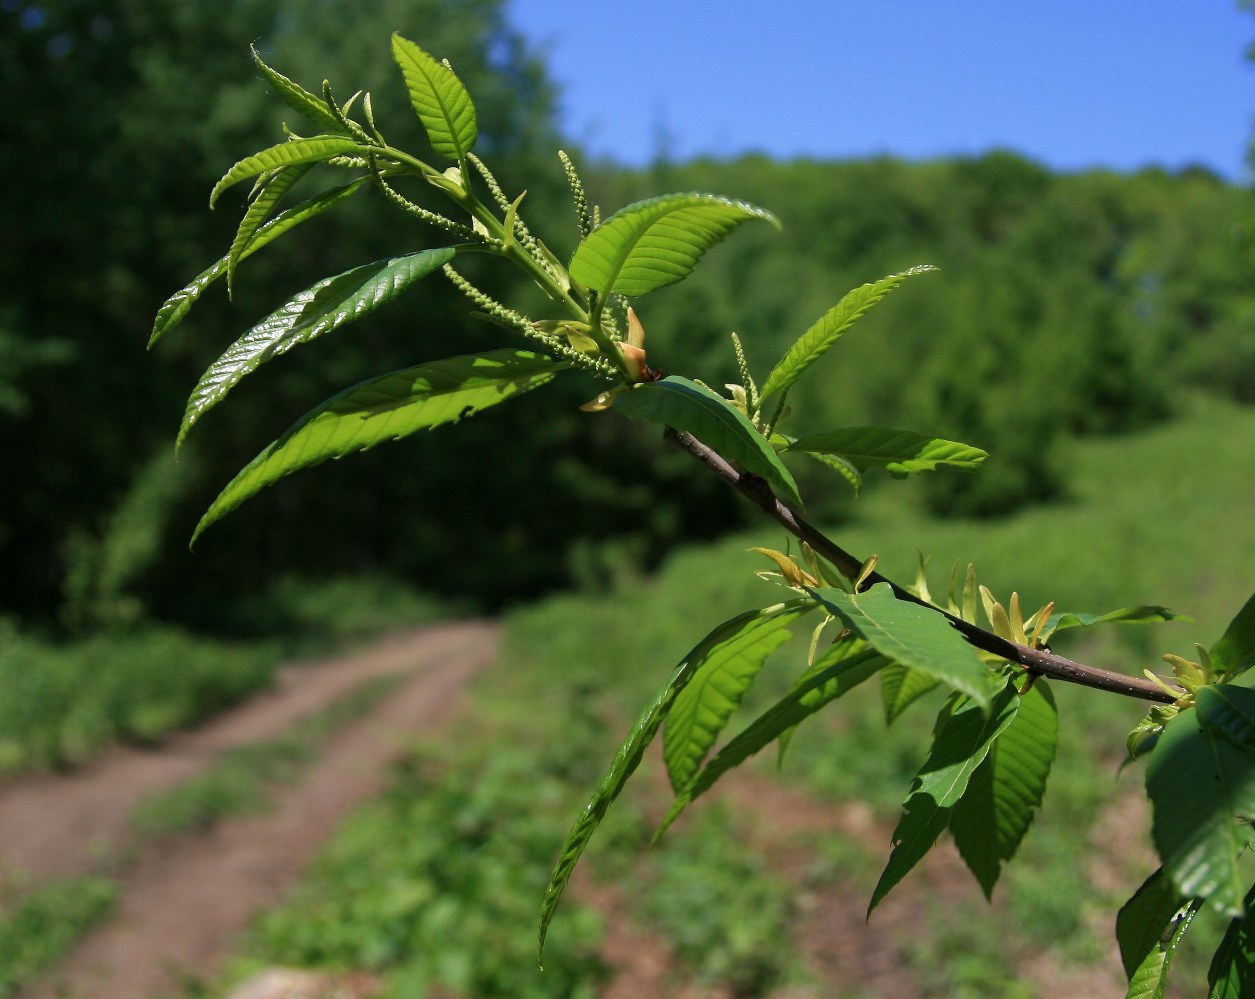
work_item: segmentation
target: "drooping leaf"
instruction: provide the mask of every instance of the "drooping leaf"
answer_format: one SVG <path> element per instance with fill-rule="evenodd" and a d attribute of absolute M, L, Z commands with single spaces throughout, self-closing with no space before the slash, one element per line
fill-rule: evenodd
<path fill-rule="evenodd" d="M 180 445 L 194 424 L 243 378 L 265 362 L 281 355 L 294 347 L 354 321 L 392 300 L 413 284 L 439 268 L 455 256 L 459 247 L 443 247 L 374 262 L 322 280 L 295 296 L 244 334 L 206 370 L 190 396 L 178 437 Z"/>
<path fill-rule="evenodd" d="M 934 678 L 972 698 L 982 708 L 989 705 L 991 694 L 990 671 L 973 648 L 950 625 L 942 615 L 919 605 L 897 599 L 888 584 L 880 583 L 861 593 L 851 594 L 833 588 L 812 590 L 813 595 L 838 615 L 847 626 L 890 660 Z"/>
<path fill-rule="evenodd" d="M 946 713 L 936 733 L 928 759 L 914 778 L 904 808 L 904 812 L 894 832 L 892 853 L 873 893 L 868 909 L 868 916 L 883 899 L 927 853 L 950 822 L 952 811 L 967 789 L 972 775 L 987 756 L 994 742 L 1010 724 L 1018 711 L 1020 699 L 1012 683 L 1007 683 L 993 700 L 987 713 L 978 703 L 964 699 L 954 703 L 953 709 Z"/>
<path fill-rule="evenodd" d="M 760 394 L 760 401 L 787 389 L 860 318 L 871 308 L 910 277 L 935 270 L 935 268 L 925 265 L 892 275 L 850 291 L 790 347 L 769 375 Z"/>
<path fill-rule="evenodd" d="M 1162 951 L 1162 943 L 1174 919 L 1185 903 L 1160 867 L 1143 883 L 1118 912 L 1116 920 L 1116 936 L 1126 977 L 1131 981 L 1153 952 Z"/>
<path fill-rule="evenodd" d="M 477 113 L 470 95 L 455 73 L 414 43 L 397 34 L 392 34 L 392 54 L 402 72 L 413 107 L 426 131 L 433 150 L 439 155 L 461 162 L 477 140 Z"/>
<path fill-rule="evenodd" d="M 1255 594 L 1253 594 L 1228 626 L 1225 632 L 1209 651 L 1213 667 L 1230 679 L 1255 666 Z"/>
<path fill-rule="evenodd" d="M 660 380 L 639 384 L 615 400 L 615 409 L 624 415 L 687 431 L 727 459 L 740 465 L 747 471 L 766 479 L 775 491 L 795 506 L 802 504 L 796 482 L 774 451 L 741 412 L 708 388 L 680 376 L 669 376 Z"/>
<path fill-rule="evenodd" d="M 765 209 L 709 194 L 671 194 L 639 202 L 621 209 L 590 233 L 574 252 L 569 268 L 571 279 L 606 296 L 615 293 L 630 297 L 643 295 L 687 277 L 703 254 L 741 224 L 757 218 L 778 226 L 776 218 Z"/>
<path fill-rule="evenodd" d="M 1202 686 L 1197 692 L 1195 709 L 1184 711 L 1167 723 L 1151 756 L 1146 771 L 1146 786 L 1153 808 L 1152 837 L 1165 869 L 1178 893 L 1185 897 L 1200 897 L 1229 917 L 1241 916 L 1245 884 L 1238 867 L 1238 857 L 1250 839 L 1250 820 L 1255 818 L 1255 748 L 1233 742 L 1225 728 L 1235 702 L 1247 708 L 1250 700 L 1244 696 L 1255 692 L 1232 686 Z"/>
<path fill-rule="evenodd" d="M 1248 917 L 1232 919 L 1220 944 L 1213 957 L 1208 974 L 1209 993 L 1207 999 L 1248 999 L 1255 991 L 1255 921 Z M 1255 886 L 1245 896 L 1244 905 L 1248 912 L 1255 906 Z"/>
<path fill-rule="evenodd" d="M 294 471 L 424 430 L 451 423 L 544 384 L 567 364 L 525 350 L 503 349 L 480 354 L 455 357 L 403 369 L 363 381 L 324 401 L 306 414 L 248 464 L 221 492 L 194 530 L 193 543 L 205 529 L 264 488 Z"/>
<path fill-rule="evenodd" d="M 323 162 L 338 156 L 365 153 L 364 149 L 355 140 L 337 136 L 320 136 L 306 139 L 293 139 L 265 149 L 234 164 L 212 189 L 209 206 L 214 206 L 221 193 L 240 181 L 284 167 L 305 163 Z"/>
<path fill-rule="evenodd" d="M 1058 734 L 1057 709 L 1047 683 L 1040 679 L 1020 697 L 1018 711 L 972 776 L 968 788 L 955 807 L 949 825 L 961 856 L 982 887 L 989 899 L 1004 864 L 1012 859 L 1039 809 L 1055 754 Z"/>
<path fill-rule="evenodd" d="M 1129 981 L 1125 999 L 1164 999 L 1170 967 L 1181 942 L 1201 906 L 1199 900 L 1191 900 L 1170 913 L 1158 936 L 1148 943 L 1142 960 L 1130 970 L 1125 966 Z"/>
<path fill-rule="evenodd" d="M 283 212 L 257 230 L 247 245 L 239 254 L 239 259 L 243 260 L 302 222 L 321 214 L 348 198 L 368 182 L 369 178 L 363 177 L 351 183 L 330 189 Z M 227 273 L 230 257 L 228 253 L 164 302 L 156 316 L 148 345 L 150 349 L 160 337 L 177 326 L 205 290 L 215 281 Z"/>
<path fill-rule="evenodd" d="M 889 662 L 859 639 L 846 638 L 834 644 L 812 666 L 801 681 L 786 695 L 728 742 L 676 795 L 654 838 L 660 837 L 689 804 L 712 787 L 720 777 L 796 727 L 803 720 L 873 676 Z"/>
<path fill-rule="evenodd" d="M 867 426 L 847 428 L 804 437 L 790 445 L 787 450 L 835 456 L 846 461 L 861 473 L 872 467 L 882 467 L 895 476 L 932 470 L 941 465 L 964 469 L 975 469 L 988 457 L 987 452 L 971 446 L 938 438 L 932 438 L 909 431 Z"/>
<path fill-rule="evenodd" d="M 1154 605 L 1142 605 L 1115 610 L 1099 615 L 1075 612 L 1064 613 L 1052 618 L 1042 632 L 1041 638 L 1043 642 L 1059 631 L 1080 627 L 1089 627 L 1097 624 L 1112 623 L 1153 623 L 1179 621 L 1192 621 L 1188 616 L 1176 613 L 1165 607 Z"/>
<path fill-rule="evenodd" d="M 255 46 L 252 46 L 252 56 L 255 63 L 281 100 L 291 108 L 311 121 L 325 131 L 331 133 L 343 133 L 344 126 L 323 101 L 265 63 L 262 59 Z"/>
<path fill-rule="evenodd" d="M 571 828 L 551 875 L 542 904 L 539 928 L 539 950 L 542 955 L 548 927 L 572 873 L 593 834 L 635 770 L 678 696 L 707 659 L 729 645 L 737 643 L 745 633 L 753 636 L 761 620 L 772 618 L 783 612 L 784 604 L 744 613 L 718 626 L 697 644 L 675 668 L 664 687 L 640 714 L 593 795 Z"/>
<path fill-rule="evenodd" d="M 788 625 L 815 608 L 811 600 L 794 600 L 784 605 L 778 614 L 762 619 L 739 635 L 737 641 L 726 643 L 708 655 L 681 692 L 677 695 L 667 716 L 663 734 L 664 759 L 673 789 L 678 790 L 686 784 L 697 770 L 771 653 L 791 637 Z"/>
<path fill-rule="evenodd" d="M 313 168 L 312 162 L 278 169 L 266 182 L 251 202 L 238 227 L 227 256 L 228 264 L 227 269 L 228 293 L 233 294 L 235 269 L 244 252 L 257 234 L 257 230 L 264 224 L 279 203 L 291 188 Z"/>
<path fill-rule="evenodd" d="M 886 726 L 890 725 L 915 701 L 936 687 L 940 681 L 935 677 L 910 668 L 899 663 L 893 663 L 881 672 L 882 700 L 885 712 Z"/>

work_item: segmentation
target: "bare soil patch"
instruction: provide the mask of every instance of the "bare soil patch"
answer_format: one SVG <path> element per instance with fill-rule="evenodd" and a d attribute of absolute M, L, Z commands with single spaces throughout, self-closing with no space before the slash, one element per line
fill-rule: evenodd
<path fill-rule="evenodd" d="M 298 786 L 280 790 L 269 813 L 223 824 L 206 833 L 152 846 L 121 864 L 122 892 L 116 917 L 87 937 L 47 982 L 30 995 L 82 999 L 150 996 L 174 989 L 181 974 L 207 974 L 232 946 L 254 912 L 279 900 L 347 812 L 384 787 L 386 766 L 416 734 L 429 732 L 454 717 L 460 695 L 473 676 L 492 661 L 497 647 L 497 628 L 482 621 L 437 626 L 389 638 L 371 647 L 283 669 L 275 689 L 152 752 L 118 749 L 74 774 L 23 779 L 0 787 L 0 861 L 6 870 L 39 879 L 100 869 L 102 858 L 124 858 L 130 845 L 127 815 L 142 795 L 177 784 L 206 768 L 224 749 L 277 735 L 302 718 L 332 703 L 364 680 L 393 673 L 407 678 L 372 711 L 332 737 Z"/>

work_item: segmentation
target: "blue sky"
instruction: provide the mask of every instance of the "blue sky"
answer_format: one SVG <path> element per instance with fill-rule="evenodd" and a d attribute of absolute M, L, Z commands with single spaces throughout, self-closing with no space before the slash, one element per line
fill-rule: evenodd
<path fill-rule="evenodd" d="M 1173 169 L 1198 162 L 1234 180 L 1249 179 L 1243 158 L 1255 114 L 1255 66 L 1242 55 L 1255 36 L 1255 19 L 1230 0 L 831 0 L 827 3 L 653 0 L 614 4 L 569 0 L 508 0 L 511 22 L 542 52 L 561 91 L 563 129 L 592 153 L 634 165 L 648 163 L 661 148 L 678 160 L 705 153 L 728 156 L 755 149 L 776 155 L 845 158 L 887 153 L 913 159 L 1008 147 L 1063 171 L 1102 166 L 1126 171 L 1154 163 Z"/>

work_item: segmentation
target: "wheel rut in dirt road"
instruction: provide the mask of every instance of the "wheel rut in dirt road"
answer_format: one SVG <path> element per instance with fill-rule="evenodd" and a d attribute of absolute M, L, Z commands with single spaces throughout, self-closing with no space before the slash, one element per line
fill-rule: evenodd
<path fill-rule="evenodd" d="M 275 735 L 373 677 L 399 673 L 405 678 L 375 709 L 331 737 L 296 786 L 277 790 L 269 813 L 223 823 L 210 831 L 148 846 L 125 865 L 115 917 L 88 935 L 30 997 L 72 996 L 76 999 L 139 998 L 176 990 L 175 972 L 205 974 L 228 952 L 254 912 L 279 900 L 346 814 L 386 785 L 386 766 L 416 734 L 427 733 L 453 718 L 462 690 L 497 653 L 497 629 L 487 622 L 460 622 L 395 636 L 366 649 L 283 670 L 277 689 L 150 753 L 121 750 L 69 777 L 28 779 L 0 789 L 0 854 L 6 864 L 40 878 L 88 871 L 102 848 L 115 852 L 128 848 L 128 813 L 141 796 L 178 783 L 207 768 L 224 749 Z"/>

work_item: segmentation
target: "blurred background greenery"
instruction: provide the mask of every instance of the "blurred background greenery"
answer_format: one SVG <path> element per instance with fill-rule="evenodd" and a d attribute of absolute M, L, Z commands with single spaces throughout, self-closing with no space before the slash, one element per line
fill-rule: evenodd
<path fill-rule="evenodd" d="M 241 267 L 234 304 L 217 287 L 153 355 L 143 351 L 157 305 L 229 246 L 239 204 L 206 209 L 208 189 L 234 159 L 275 141 L 284 111 L 255 77 L 247 46 L 311 89 L 328 77 L 341 97 L 364 87 L 393 142 L 423 147 L 385 43 L 395 27 L 453 61 L 479 106 L 482 151 L 512 194 L 527 188 L 527 219 L 562 254 L 576 231 L 556 158 L 555 97 L 542 62 L 509 25 L 502 0 L 272 0 L 22 3 L 0 5 L 0 86 L 10 108 L 0 149 L 0 450 L 0 772 L 72 766 L 117 739 L 148 744 L 266 686 L 285 653 L 458 611 L 508 611 L 512 672 L 495 671 L 478 696 L 484 734 L 532 748 L 496 762 L 427 746 L 400 775 L 395 793 L 344 834 L 307 893 L 259 929 L 256 959 L 392 968 L 400 995 L 416 981 L 448 980 L 473 994 L 493 994 L 496 965 L 436 965 L 412 942 L 474 924 L 461 945 L 516 967 L 532 944 L 493 937 L 504 920 L 531 934 L 530 908 L 567 814 L 611 751 L 627 715 L 712 618 L 773 594 L 750 575 L 749 543 L 784 544 L 770 531 L 744 535 L 751 511 L 647 429 L 575 411 L 594 389 L 571 378 L 454 430 L 422 435 L 285 480 L 214 528 L 190 555 L 185 540 L 215 491 L 260 448 L 322 397 L 370 373 L 491 346 L 498 331 L 466 321 L 461 296 L 434 280 L 363 322 L 256 373 L 196 433 L 176 464 L 172 438 L 194 379 L 250 323 L 317 278 L 440 238 L 404 221 L 378 197 L 364 197 Z M 661 161 L 641 171 L 586 163 L 587 186 L 604 211 L 663 190 L 708 190 L 760 203 L 782 217 L 783 234 L 752 226 L 709 254 L 691 280 L 636 303 L 650 335 L 650 363 L 718 385 L 736 373 L 728 332 L 738 331 L 759 373 L 849 287 L 922 262 L 942 269 L 897 291 L 824 361 L 827 374 L 796 393 L 810 430 L 869 422 L 926 430 L 981 446 L 994 455 L 978 475 L 937 475 L 889 490 L 875 476 L 857 501 L 819 466 L 798 469 L 814 517 L 909 579 L 918 547 L 935 555 L 937 586 L 955 559 L 973 559 L 994 587 L 1097 612 L 1141 600 L 1168 603 L 1200 618 L 1173 650 L 1211 639 L 1251 590 L 1251 458 L 1255 442 L 1255 192 L 1202 170 L 1057 174 L 1008 151 L 942 161 Z M 663 927 L 702 975 L 751 976 L 745 995 L 798 975 L 782 949 L 791 908 L 725 823 L 698 817 L 704 848 L 635 866 L 643 918 Z M 1092 913 L 1065 834 L 1088 828 L 1102 812 L 1091 760 L 1113 767 L 1136 706 L 1064 696 L 1073 765 L 1059 770 L 1053 832 L 1030 842 L 1040 877 L 1015 880 L 1009 904 L 1024 933 L 987 932 L 969 983 L 946 978 L 936 995 L 1002 995 L 1012 959 L 1045 937 L 1068 961 L 1091 957 Z M 920 746 L 908 728 L 855 768 L 831 766 L 867 743 L 875 703 L 794 750 L 809 791 L 834 799 L 883 786 L 876 815 L 891 816 Z M 598 976 L 595 915 L 575 909 L 564 953 L 573 996 Z M 389 864 L 394 849 L 405 897 L 353 896 L 340 882 L 364 855 Z M 1090 647 L 1140 670 L 1160 647 L 1141 634 Z M 647 819 L 627 806 L 602 848 L 634 852 L 647 836 Z M 502 911 L 486 917 L 421 904 L 442 891 L 447 898 L 495 896 Z M 506 301 L 535 302 L 514 276 L 485 272 L 474 279 Z M 451 873 L 448 858 L 501 839 L 501 861 Z M 703 882 L 728 895 L 704 904 L 675 900 L 676 884 Z M 582 721 L 557 732 L 509 701 Z M 497 830 L 500 816 L 530 810 L 524 835 Z M 686 904 L 700 905 L 705 922 L 668 925 Z M 919 969 L 934 969 L 941 942 L 920 945 Z M 737 944 L 733 927 L 753 924 L 764 939 Z M 404 841 L 416 822 L 448 838 Z M 849 861 L 830 850 L 805 877 Z M 309 920 L 358 927 L 337 937 Z M 385 931 L 362 913 L 393 912 Z M 522 796 L 519 773 L 540 778 Z"/>

